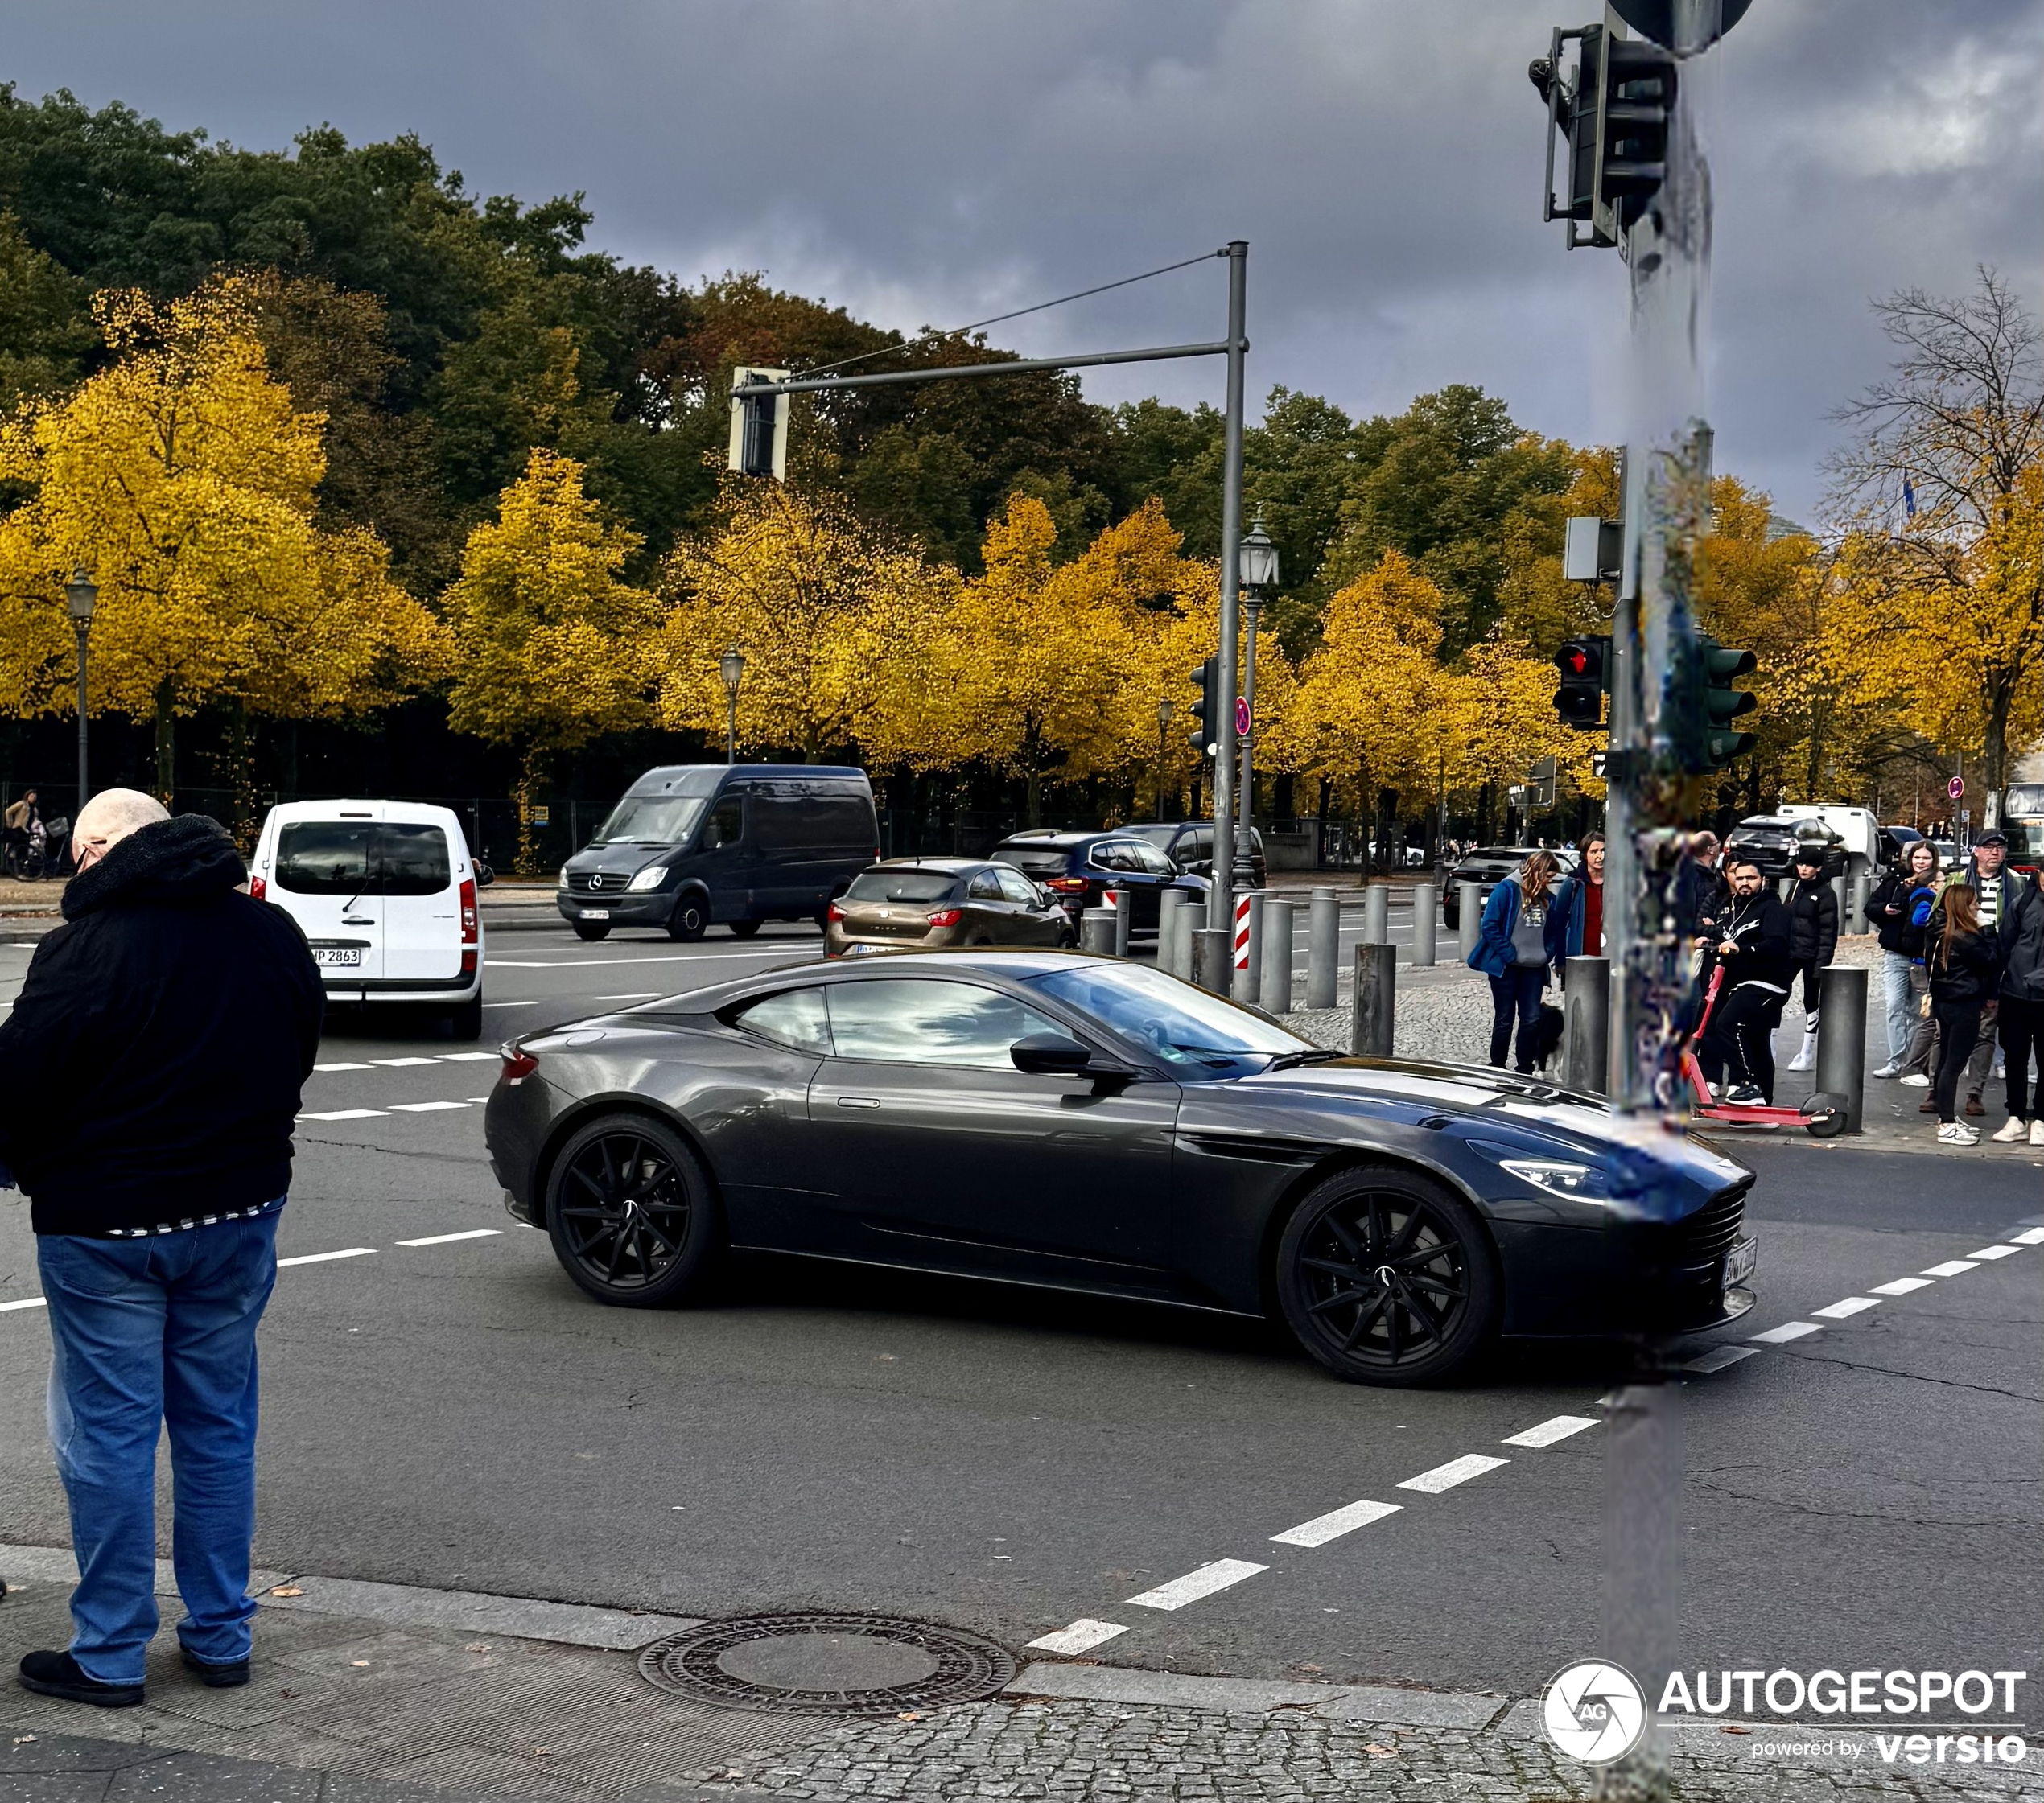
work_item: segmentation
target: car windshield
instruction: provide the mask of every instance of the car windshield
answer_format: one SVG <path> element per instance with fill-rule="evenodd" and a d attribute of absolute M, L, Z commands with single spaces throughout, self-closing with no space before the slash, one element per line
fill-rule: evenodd
<path fill-rule="evenodd" d="M 708 803 L 706 797 L 668 795 L 640 797 L 628 796 L 620 801 L 590 842 L 594 846 L 623 843 L 677 846 L 690 837 Z"/>
<path fill-rule="evenodd" d="M 847 891 L 846 899 L 854 902 L 927 904 L 951 898 L 958 880 L 952 873 L 909 868 L 869 870 L 855 879 Z"/>
<path fill-rule="evenodd" d="M 1117 1034 L 1144 1047 L 1189 1077 L 1232 1076 L 1267 1069 L 1275 1060 L 1318 1050 L 1308 1040 L 1210 993 L 1153 969 L 1138 966 L 1087 964 L 1053 971 L 1028 979 L 1032 987 L 1089 1015 Z"/>

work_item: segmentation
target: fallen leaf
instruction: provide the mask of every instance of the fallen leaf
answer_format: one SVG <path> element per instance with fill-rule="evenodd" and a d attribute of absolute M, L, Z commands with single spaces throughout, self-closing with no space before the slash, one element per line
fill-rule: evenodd
<path fill-rule="evenodd" d="M 1387 1758 L 1397 1756 L 1395 1747 L 1368 1743 L 1364 1748 L 1365 1752 L 1374 1757 Z"/>
<path fill-rule="evenodd" d="M 1324 1667 L 1317 1664 L 1304 1662 L 1299 1662 L 1292 1665 L 1289 1669 L 1295 1671 L 1313 1673 L 1318 1673 L 1324 1670 Z"/>
<path fill-rule="evenodd" d="M 1723 1732 L 1731 1735 L 1749 1735 L 1753 1731 L 1749 1727 L 1737 1725 L 1724 1725 L 1721 1729 Z"/>
<path fill-rule="evenodd" d="M 18 1746 L 31 1743 L 36 1741 L 37 1738 L 34 1734 L 26 1734 L 13 1738 L 12 1745 Z"/>
<path fill-rule="evenodd" d="M 278 1692 L 280 1698 L 289 1699 L 295 1698 L 300 1693 L 287 1689 L 280 1689 Z"/>
<path fill-rule="evenodd" d="M 269 1593 L 273 1595 L 282 1597 L 297 1597 L 305 1595 L 303 1587 L 293 1585 L 282 1585 L 272 1587 Z"/>
<path fill-rule="evenodd" d="M 926 1718 L 923 1712 L 908 1711 L 897 1713 L 896 1719 L 905 1722 L 917 1722 Z"/>
<path fill-rule="evenodd" d="M 896 1362 L 896 1359 L 895 1355 L 881 1354 L 876 1356 L 876 1362 Z"/>
<path fill-rule="evenodd" d="M 536 1747 L 532 1749 L 532 1756 L 535 1757 L 552 1757 L 551 1749 L 545 1747 Z"/>
<path fill-rule="evenodd" d="M 352 1665 L 356 1668 L 364 1668 L 368 1666 L 371 1662 L 365 1659 L 360 1659 L 351 1661 Z"/>
<path fill-rule="evenodd" d="M 479 1642 L 465 1643 L 462 1650 L 474 1653 L 486 1653 L 492 1650 L 489 1644 Z"/>

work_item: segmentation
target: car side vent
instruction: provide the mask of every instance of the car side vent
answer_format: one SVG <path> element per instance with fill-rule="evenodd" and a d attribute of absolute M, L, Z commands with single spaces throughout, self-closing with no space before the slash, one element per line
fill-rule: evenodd
<path fill-rule="evenodd" d="M 1290 1164 L 1308 1163 L 1321 1155 L 1326 1148 L 1313 1143 L 1242 1136 L 1194 1134 L 1183 1136 L 1183 1142 L 1191 1148 L 1212 1155 L 1254 1162 Z"/>
<path fill-rule="evenodd" d="M 1436 1115 L 1424 1118 L 1418 1123 L 1422 1129 L 1431 1130 L 1440 1130 L 1452 1125 L 1449 1118 Z"/>

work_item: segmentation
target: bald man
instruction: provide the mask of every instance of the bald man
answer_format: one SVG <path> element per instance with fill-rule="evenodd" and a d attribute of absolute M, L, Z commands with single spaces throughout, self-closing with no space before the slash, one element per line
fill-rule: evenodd
<path fill-rule="evenodd" d="M 0 1155 L 28 1195 L 53 1349 L 47 1416 L 80 1574 L 69 1649 L 29 1652 L 20 1662 L 20 1682 L 39 1694 L 112 1708 L 142 1702 L 145 1653 L 159 1624 L 154 1592 L 155 1463 L 159 1435 L 167 1428 L 174 1476 L 173 1563 L 186 1614 L 177 1628 L 184 1660 L 211 1686 L 247 1682 L 254 1603 L 246 1595 L 253 1526 L 257 1401 L 256 1329 L 274 1279 L 277 1217 L 285 1202 L 300 1087 L 315 1057 L 323 1005 L 320 978 L 301 933 L 287 915 L 240 891 L 247 873 L 226 832 L 204 816 L 171 817 L 150 796 L 113 788 L 81 809 L 73 834 L 78 868 L 61 901 L 65 921 L 39 941 L 13 1011 L 0 1026 Z"/>

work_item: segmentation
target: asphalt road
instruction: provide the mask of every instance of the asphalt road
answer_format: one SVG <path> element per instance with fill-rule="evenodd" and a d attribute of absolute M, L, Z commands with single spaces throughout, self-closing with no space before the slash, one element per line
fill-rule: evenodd
<path fill-rule="evenodd" d="M 496 1066 L 431 1031 L 336 1019 L 307 1090 L 282 1254 L 321 1259 L 285 1269 L 266 1324 L 259 1562 L 274 1568 L 712 1615 L 824 1604 L 943 1620 L 1020 1645 L 1085 1617 L 1124 1627 L 1094 1657 L 1242 1676 L 1321 1675 L 1527 1693 L 1597 1643 L 1605 1430 L 1593 1426 L 1541 1447 L 1503 1443 L 1541 1422 L 1590 1416 L 1613 1373 L 1582 1350 L 1512 1353 L 1457 1389 L 1401 1394 L 1337 1384 L 1268 1330 L 1143 1307 L 764 1260 L 744 1265 L 710 1305 L 675 1313 L 606 1310 L 584 1299 L 555 1266 L 546 1240 L 505 1216 L 480 1145 L 481 1107 Z M 1758 1169 L 1759 1309 L 1728 1345 L 1795 1320 L 1818 1326 L 1684 1384 L 1687 1484 L 1682 1562 L 1688 1667 L 2044 1669 L 2044 1581 L 2034 1554 L 2044 1508 L 2044 1244 L 1983 1261 L 1964 1258 L 2044 1220 L 2044 1159 L 2021 1151 L 1994 1163 L 1771 1143 L 1740 1149 Z M 583 945 L 562 932 L 501 933 L 488 947 L 489 1038 L 816 953 L 815 934 L 793 928 L 685 948 L 645 935 Z M 48 1339 L 36 1291 L 26 1208 L 0 1201 L 0 1542 L 61 1544 L 67 1528 L 40 1419 Z M 1131 1607 L 1129 1599 L 1224 1559 L 1265 1567 L 1181 1608 Z M 1399 1510 L 1313 1548 L 1271 1537 L 1366 1499 Z M 1955 1259 L 1965 1268 L 1836 1319 L 1828 1306 Z M 1401 1486 L 1470 1454 L 1507 1461 L 1437 1492 Z M 0 1001 L 11 993 L 27 950 L 0 945 Z"/>

